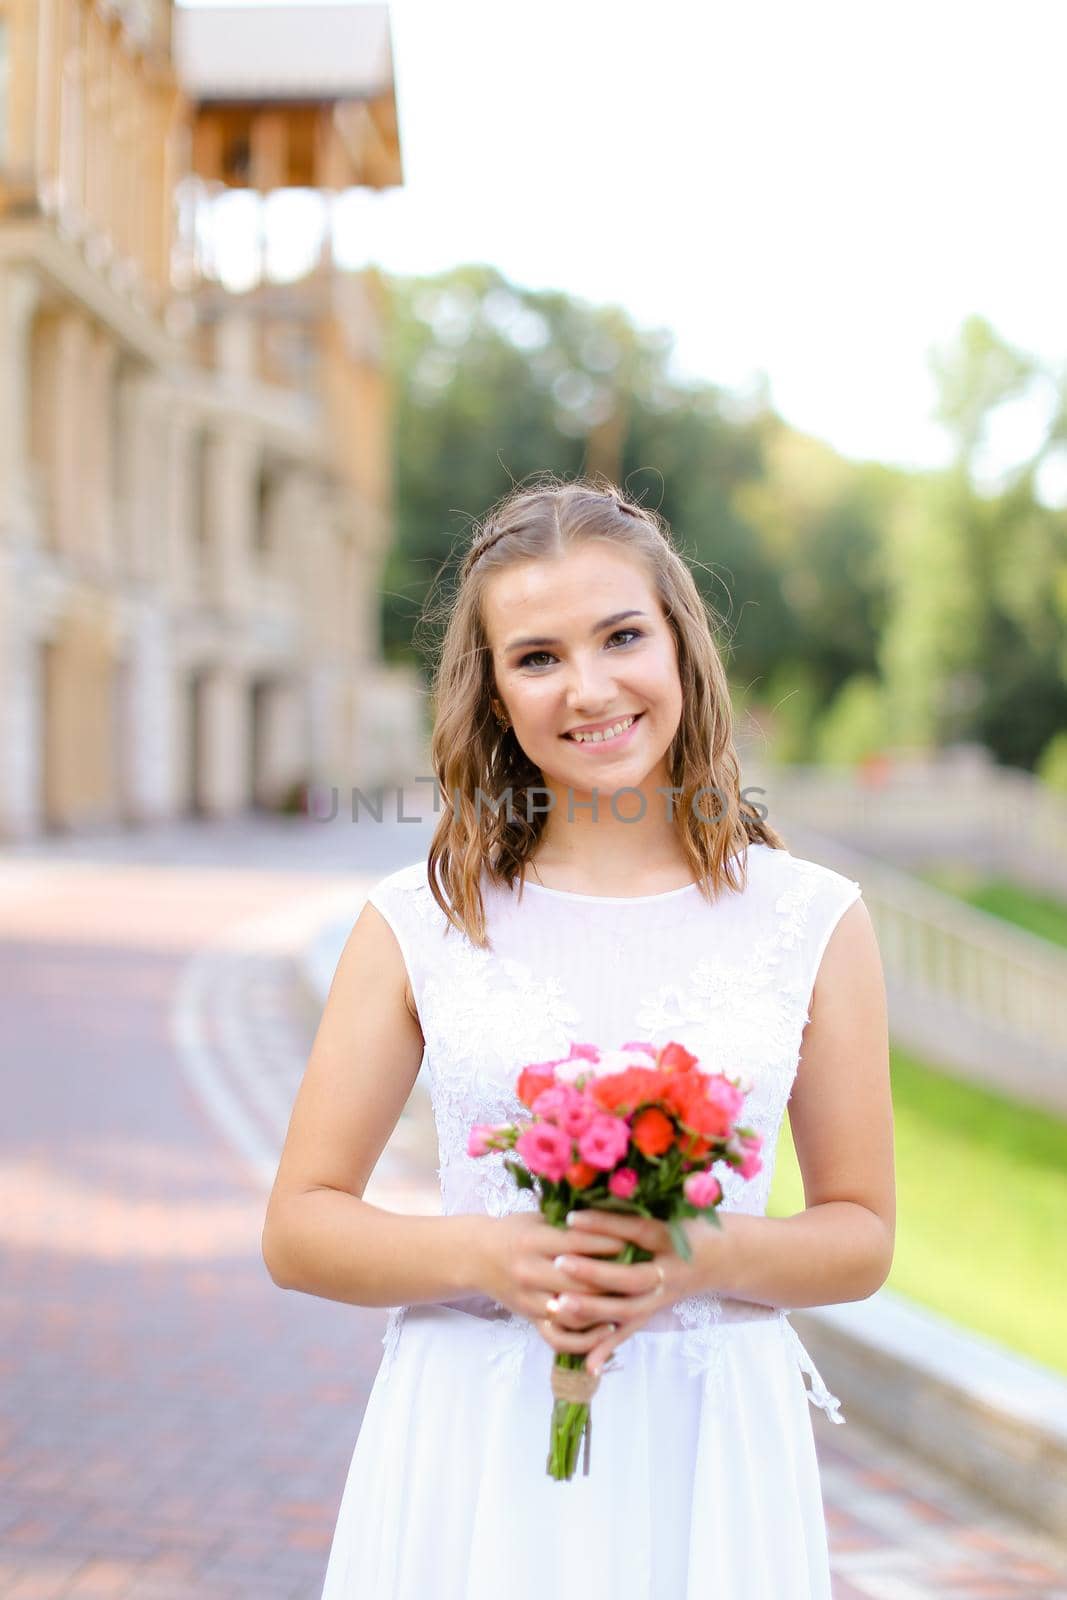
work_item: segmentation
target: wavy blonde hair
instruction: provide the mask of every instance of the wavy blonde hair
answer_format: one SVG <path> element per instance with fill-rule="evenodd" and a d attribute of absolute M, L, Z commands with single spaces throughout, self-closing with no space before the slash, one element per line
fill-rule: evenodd
<path fill-rule="evenodd" d="M 743 889 L 748 872 L 735 877 L 732 858 L 753 840 L 784 850 L 786 842 L 741 796 L 728 680 L 712 633 L 717 619 L 705 602 L 664 518 L 630 501 L 608 481 L 584 476 L 566 481 L 552 475 L 511 490 L 476 525 L 459 567 L 458 586 L 442 612 L 446 625 L 431 691 L 435 707 L 430 759 L 445 802 L 428 854 L 431 893 L 450 921 L 481 948 L 489 947 L 481 886 L 483 868 L 491 881 L 512 887 L 517 875 L 521 897 L 527 864 L 544 830 L 545 813 L 528 818 L 527 792 L 543 785 L 543 773 L 526 757 L 511 728 L 500 728 L 490 705 L 495 692 L 491 650 L 484 622 L 483 598 L 488 580 L 517 562 L 558 557 L 594 539 L 618 547 L 643 563 L 675 639 L 682 694 L 682 716 L 667 756 L 671 785 L 680 790 L 673 814 L 694 878 L 706 900 L 715 899 L 724 887 Z M 704 788 L 714 788 L 721 816 L 707 821 L 692 806 L 693 797 Z M 477 791 L 496 804 L 476 804 Z M 511 790 L 513 810 L 500 801 Z"/>

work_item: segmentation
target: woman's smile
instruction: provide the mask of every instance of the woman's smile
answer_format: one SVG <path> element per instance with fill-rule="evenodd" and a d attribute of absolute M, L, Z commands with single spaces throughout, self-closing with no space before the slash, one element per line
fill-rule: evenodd
<path fill-rule="evenodd" d="M 606 732 L 577 735 L 569 733 L 562 736 L 582 750 L 592 751 L 610 748 L 617 748 L 631 741 L 638 723 L 644 713 L 636 713 L 631 719 L 628 726 L 623 726 L 619 732 L 612 731 L 627 719 L 619 719 L 616 723 L 607 725 Z"/>

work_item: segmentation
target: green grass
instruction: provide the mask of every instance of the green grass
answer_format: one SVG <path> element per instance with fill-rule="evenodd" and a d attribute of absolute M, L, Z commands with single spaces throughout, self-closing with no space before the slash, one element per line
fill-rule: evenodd
<path fill-rule="evenodd" d="M 1064 1287 L 1064 1239 L 1067 1221 L 1067 1121 L 940 1073 L 894 1046 L 891 1051 L 897 1205 L 895 1257 L 886 1286 L 1067 1375 L 1067 1291 Z M 783 1119 L 768 1210 L 774 1216 L 790 1215 L 804 1208 L 803 1189 L 787 1117 Z"/>
<path fill-rule="evenodd" d="M 965 867 L 944 867 L 925 871 L 919 875 L 924 881 L 978 908 L 1059 945 L 1067 947 L 1067 905 L 1060 899 L 1041 895 L 1002 879 L 988 877 Z"/>

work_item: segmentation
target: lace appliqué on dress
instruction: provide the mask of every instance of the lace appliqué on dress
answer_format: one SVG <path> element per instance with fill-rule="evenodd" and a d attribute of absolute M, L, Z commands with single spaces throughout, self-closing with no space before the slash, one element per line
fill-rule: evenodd
<path fill-rule="evenodd" d="M 723 1369 L 723 1344 L 718 1332 L 722 1316 L 721 1299 L 716 1295 L 695 1295 L 676 1302 L 672 1313 L 686 1330 L 682 1339 L 682 1347 L 689 1376 L 705 1375 L 707 1392 L 717 1394 L 721 1388 Z"/>
<path fill-rule="evenodd" d="M 840 1400 L 830 1393 L 813 1360 L 787 1316 L 782 1316 L 782 1324 L 802 1372 L 806 1372 L 812 1380 L 810 1389 L 806 1388 L 807 1398 L 812 1405 L 824 1411 L 835 1424 L 844 1424 L 846 1419 L 840 1412 Z"/>
<path fill-rule="evenodd" d="M 447 923 L 425 879 L 415 878 L 407 892 L 408 901 L 425 927 L 427 940 L 441 941 L 438 965 L 423 979 L 421 1011 L 426 1038 L 431 1097 L 438 1142 L 442 1214 L 477 1213 L 496 1217 L 539 1209 L 535 1192 L 518 1188 L 504 1164 L 503 1151 L 476 1158 L 467 1155 L 468 1136 L 473 1122 L 511 1122 L 529 1114 L 514 1092 L 515 1061 L 558 1059 L 567 1055 L 581 1016 L 566 1000 L 559 981 L 539 978 L 525 963 L 478 948 Z M 517 1381 L 536 1329 L 528 1319 L 512 1315 L 489 1320 L 492 1368 L 508 1382 Z M 382 1381 L 388 1380 L 407 1307 L 392 1309 L 383 1338 Z"/>
<path fill-rule="evenodd" d="M 411 894 L 415 909 L 428 926 L 427 938 L 442 940 L 435 963 L 422 984 L 422 1006 L 431 1095 L 438 1140 L 443 1213 L 479 1212 L 494 1216 L 538 1208 L 533 1190 L 519 1190 L 505 1166 L 503 1151 L 475 1158 L 466 1153 L 472 1123 L 504 1123 L 529 1115 L 515 1094 L 516 1063 L 566 1058 L 581 1021 L 579 1010 L 567 1000 L 559 979 L 539 976 L 524 962 L 477 947 L 447 925 L 427 883 L 417 881 Z"/>
<path fill-rule="evenodd" d="M 401 1334 L 404 1316 L 407 1309 L 406 1304 L 390 1309 L 381 1343 L 384 1351 L 379 1368 L 379 1381 L 386 1381 L 394 1363 L 396 1350 Z"/>
<path fill-rule="evenodd" d="M 419 1002 L 437 1136 L 443 1214 L 478 1213 L 497 1217 L 538 1208 L 535 1191 L 518 1187 L 504 1166 L 503 1152 L 474 1159 L 466 1154 L 472 1123 L 511 1122 L 528 1114 L 514 1094 L 516 1063 L 563 1058 L 581 1028 L 581 1015 L 558 977 L 537 974 L 526 962 L 477 947 L 449 924 L 417 869 L 404 886 L 404 898 L 422 924 L 428 955 Z M 789 877 L 762 926 L 763 937 L 745 943 L 743 950 L 705 955 L 658 987 L 634 996 L 632 1035 L 660 1044 L 677 1037 L 693 1049 L 706 1069 L 741 1077 L 747 1091 L 745 1121 L 763 1136 L 764 1167 L 747 1182 L 725 1162 L 714 1169 L 723 1189 L 722 1210 L 765 1214 L 780 1124 L 792 1087 L 804 1027 L 809 1019 L 797 963 L 784 958 L 803 944 L 812 902 L 826 875 L 819 865 L 790 857 Z M 725 1364 L 722 1298 L 710 1293 L 686 1297 L 671 1308 L 689 1375 L 705 1375 L 709 1394 L 721 1389 Z M 491 1320 L 491 1366 L 505 1381 L 516 1382 L 537 1330 L 528 1319 L 512 1315 Z M 845 1421 L 797 1335 L 781 1313 L 801 1369 L 813 1378 L 809 1399 L 837 1421 Z M 388 1376 L 402 1329 L 405 1306 L 392 1309 L 383 1339 L 382 1376 Z M 598 959 L 615 967 L 624 935 L 613 925 L 598 948 Z M 625 1343 L 604 1371 L 621 1370 Z"/>
<path fill-rule="evenodd" d="M 535 1335 L 534 1325 L 527 1319 L 509 1313 L 507 1317 L 478 1319 L 485 1321 L 489 1329 L 489 1356 L 492 1368 L 509 1385 L 518 1381 L 526 1355 Z M 394 1364 L 408 1308 L 407 1304 L 391 1308 L 382 1339 L 383 1353 L 376 1382 L 387 1383 Z M 458 1315 L 474 1315 L 459 1310 Z"/>
<path fill-rule="evenodd" d="M 762 1135 L 763 1169 L 748 1181 L 725 1161 L 713 1168 L 723 1190 L 722 1210 L 765 1215 L 781 1121 L 791 1090 L 804 1026 L 809 1019 L 798 979 L 784 976 L 782 953 L 794 949 L 801 940 L 812 901 L 823 879 L 823 868 L 793 857 L 794 879 L 774 901 L 775 922 L 770 932 L 737 962 L 702 957 L 682 980 L 663 985 L 642 1000 L 635 1017 L 642 1036 L 659 1045 L 675 1037 L 684 1037 L 706 1070 L 740 1078 L 747 1089 L 744 1121 Z M 677 1302 L 672 1310 L 685 1330 L 684 1349 L 690 1376 L 704 1371 L 713 1392 L 722 1383 L 721 1299 L 715 1294 L 697 1294 Z"/>
<path fill-rule="evenodd" d="M 516 1316 L 490 1321 L 490 1360 L 494 1369 L 503 1381 L 512 1384 L 517 1383 L 528 1351 L 536 1334 L 532 1323 L 527 1319 Z"/>

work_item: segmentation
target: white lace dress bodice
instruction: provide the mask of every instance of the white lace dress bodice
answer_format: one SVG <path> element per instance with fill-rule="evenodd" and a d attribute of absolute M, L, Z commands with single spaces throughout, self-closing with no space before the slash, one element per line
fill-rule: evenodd
<path fill-rule="evenodd" d="M 702 1068 L 741 1078 L 748 1089 L 743 1120 L 762 1135 L 763 1169 L 749 1181 L 721 1161 L 714 1170 L 722 1185 L 724 1210 L 765 1214 L 781 1120 L 802 1061 L 801 1046 L 821 957 L 838 919 L 862 892 L 858 883 L 812 861 L 760 843 L 750 845 L 740 866 L 748 872 L 745 887 L 708 902 L 695 884 L 658 894 L 622 898 L 591 896 L 527 883 L 521 896 L 482 877 L 490 949 L 481 950 L 450 924 L 431 894 L 425 860 L 400 868 L 380 880 L 368 897 L 390 924 L 404 957 L 425 1043 L 424 1061 L 437 1131 L 442 1212 L 500 1214 L 538 1206 L 535 1192 L 517 1188 L 500 1152 L 476 1158 L 466 1154 L 471 1125 L 511 1121 L 529 1114 L 514 1093 L 521 1066 L 566 1057 L 574 1040 L 612 1048 L 640 1039 L 658 1046 L 675 1039 L 698 1057 Z M 808 1397 L 837 1421 L 840 1413 L 782 1310 L 706 1293 L 659 1311 L 644 1331 L 678 1331 L 689 1372 L 716 1373 L 718 1326 L 729 1321 L 780 1317 L 795 1343 L 797 1359 L 813 1381 Z M 506 1370 L 517 1371 L 534 1327 L 482 1297 L 453 1304 L 496 1321 L 495 1355 Z M 407 1306 L 392 1309 L 383 1342 L 387 1369 Z"/>

